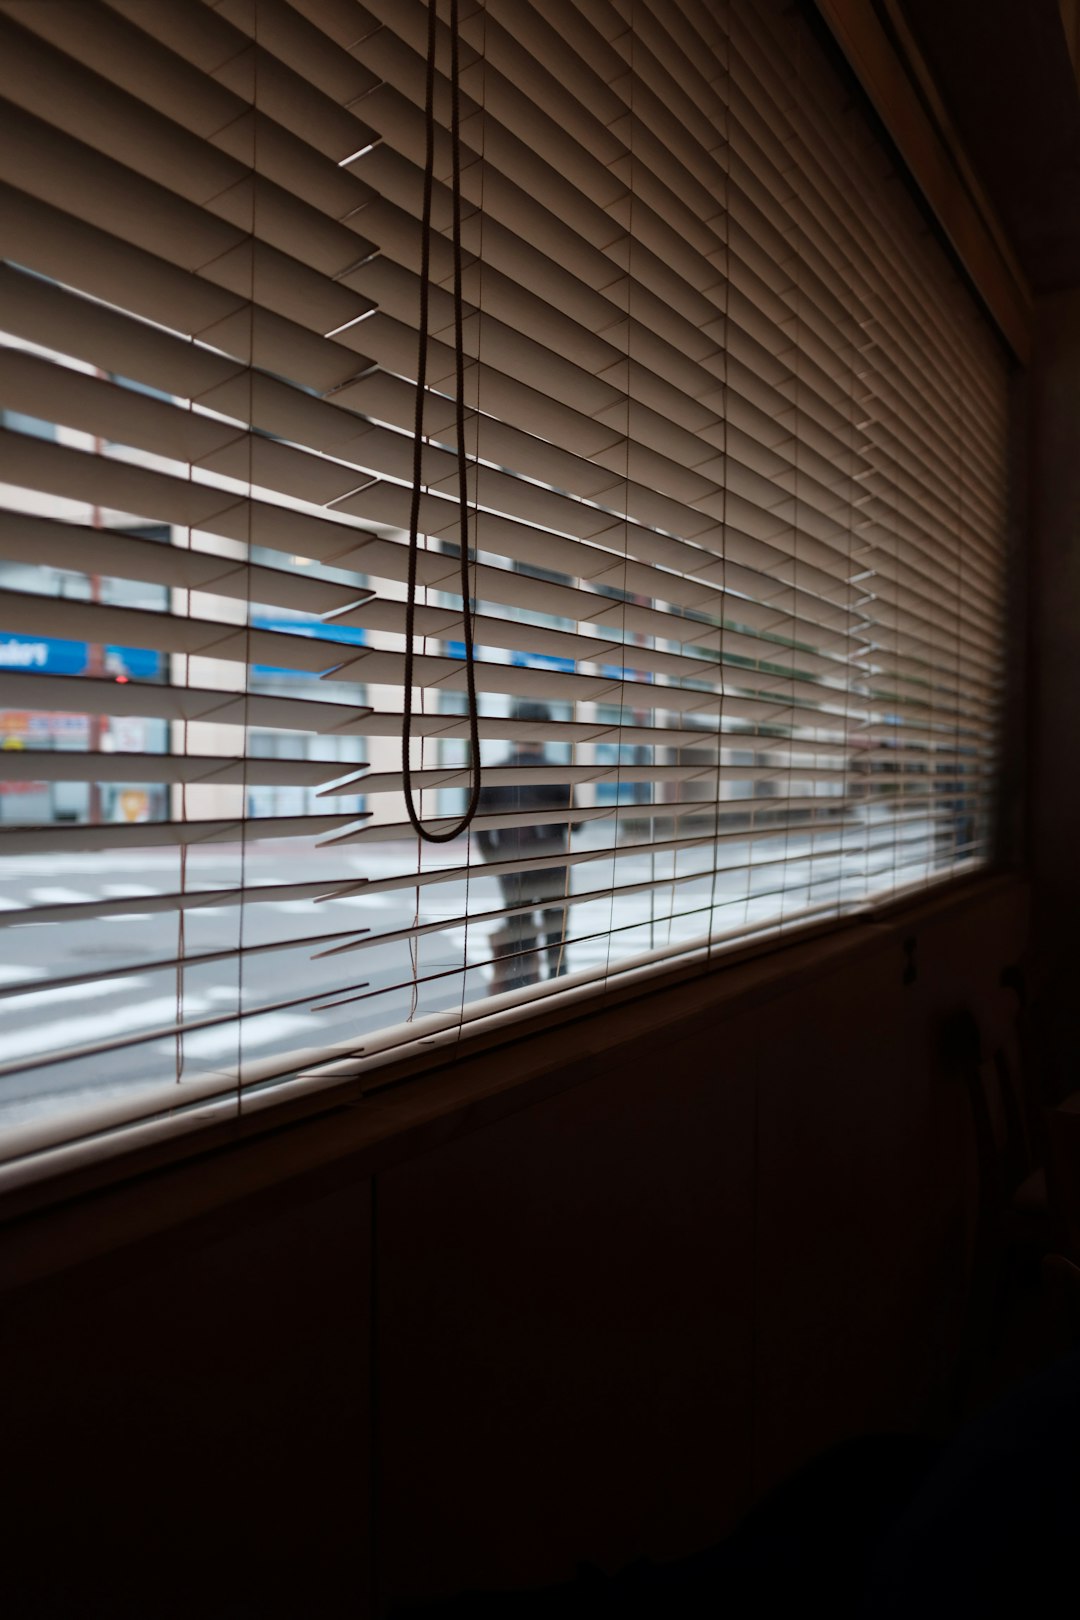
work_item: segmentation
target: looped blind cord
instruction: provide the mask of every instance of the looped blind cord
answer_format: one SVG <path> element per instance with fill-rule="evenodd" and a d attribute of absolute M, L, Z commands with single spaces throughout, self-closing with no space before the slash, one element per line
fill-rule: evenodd
<path fill-rule="evenodd" d="M 424 826 L 417 812 L 412 785 L 411 752 L 415 624 L 429 318 L 429 297 L 435 133 L 434 99 L 437 28 L 437 0 L 429 0 L 425 112 L 426 146 L 422 209 L 419 328 L 406 608 L 403 737 L 403 769 L 405 808 L 411 825 L 420 837 L 435 843 L 449 842 L 467 830 L 476 813 L 481 789 L 481 775 L 469 563 L 467 465 L 465 446 L 463 313 L 461 223 L 461 164 L 458 0 L 450 0 L 451 67 L 452 229 L 456 415 L 456 442 L 459 500 L 459 541 L 464 640 L 470 731 L 471 796 L 462 819 L 449 829 L 437 831 Z"/>

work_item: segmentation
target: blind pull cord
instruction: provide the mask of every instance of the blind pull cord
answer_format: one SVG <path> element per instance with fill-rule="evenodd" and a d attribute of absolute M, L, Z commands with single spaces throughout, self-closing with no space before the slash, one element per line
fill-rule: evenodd
<path fill-rule="evenodd" d="M 476 813 L 481 791 L 481 774 L 473 633 L 473 611 L 470 597 L 467 470 L 465 443 L 463 313 L 461 222 L 461 165 L 458 0 L 450 0 L 451 65 L 452 233 L 456 412 L 456 446 L 459 500 L 459 543 L 465 660 L 468 695 L 471 788 L 468 805 L 459 823 L 446 830 L 434 830 L 423 825 L 414 800 L 411 758 L 415 626 L 429 320 L 429 296 L 435 144 L 434 92 L 437 31 L 437 0 L 429 0 L 425 112 L 426 146 L 422 211 L 419 327 L 406 608 L 403 737 L 403 772 L 405 807 L 410 824 L 421 838 L 434 843 L 449 842 L 467 831 Z"/>

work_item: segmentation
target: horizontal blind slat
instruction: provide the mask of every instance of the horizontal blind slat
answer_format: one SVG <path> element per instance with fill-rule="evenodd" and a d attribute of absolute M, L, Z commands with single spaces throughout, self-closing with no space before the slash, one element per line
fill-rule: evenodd
<path fill-rule="evenodd" d="M 66 824 L 0 828 L 0 858 L 37 852 L 63 853 L 81 851 L 121 850 L 216 843 L 239 843 L 255 825 L 261 838 L 292 838 L 332 832 L 362 818 L 355 813 L 347 815 L 315 815 L 292 817 L 266 817 L 250 823 L 243 818 L 95 825 Z"/>
<path fill-rule="evenodd" d="M 0 669 L 0 702 L 8 708 L 124 717 L 131 715 L 181 722 L 204 721 L 215 725 L 254 726 L 329 735 L 370 735 L 371 710 L 359 705 L 190 685 L 164 685 L 132 680 L 119 684 L 112 680 Z"/>
<path fill-rule="evenodd" d="M 188 753 L 153 754 L 106 751 L 82 754 L 73 752 L 26 748 L 15 751 L 0 751 L 0 782 L 89 782 L 174 783 L 256 786 L 306 786 L 322 788 L 355 767 L 331 761 L 262 758 L 242 754 L 234 757 Z M 360 781 L 352 779 L 351 793 L 361 792 Z"/>

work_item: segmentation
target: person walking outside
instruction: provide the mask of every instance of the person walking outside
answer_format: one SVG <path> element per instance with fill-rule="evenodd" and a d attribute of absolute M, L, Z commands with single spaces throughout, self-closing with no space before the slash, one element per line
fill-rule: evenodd
<path fill-rule="evenodd" d="M 505 907 L 518 908 L 491 937 L 494 960 L 490 990 L 494 994 L 523 987 L 539 981 L 542 955 L 546 962 L 548 979 L 566 973 L 565 936 L 569 868 L 558 859 L 566 854 L 570 827 L 565 821 L 523 826 L 496 826 L 476 834 L 484 860 L 502 862 L 551 857 L 551 864 L 539 864 L 497 874 Z M 539 781 L 510 785 L 484 786 L 477 806 L 480 813 L 504 814 L 517 811 L 566 810 L 572 806 L 572 786 Z M 516 744 L 502 766 L 538 768 L 547 761 L 543 740 L 526 740 Z M 551 712 L 542 702 L 517 702 L 510 713 L 513 720 L 545 724 L 551 722 Z"/>

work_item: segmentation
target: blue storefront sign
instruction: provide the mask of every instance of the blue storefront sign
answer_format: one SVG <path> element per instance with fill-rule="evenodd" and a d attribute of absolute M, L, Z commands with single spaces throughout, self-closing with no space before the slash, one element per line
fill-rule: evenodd
<path fill-rule="evenodd" d="M 575 660 L 552 655 L 512 651 L 509 660 L 513 667 L 544 669 L 573 674 L 576 668 Z M 637 671 L 623 666 L 603 665 L 601 671 L 603 675 L 614 680 L 633 679 L 643 684 L 654 681 L 653 673 Z M 443 644 L 446 655 L 453 659 L 464 661 L 466 653 L 464 641 L 448 641 Z"/>
<path fill-rule="evenodd" d="M 601 665 L 601 675 L 616 680 L 624 680 L 633 681 L 639 684 L 646 684 L 653 683 L 655 678 L 652 672 L 637 670 L 627 666 L 609 665 Z"/>
<path fill-rule="evenodd" d="M 0 670 L 71 675 L 85 675 L 90 661 L 90 643 L 55 638 L 26 636 L 0 630 Z M 161 676 L 163 662 L 162 655 L 154 650 L 109 645 L 103 648 L 104 674 L 108 677 L 124 676 L 129 678 L 147 680 Z"/>
<path fill-rule="evenodd" d="M 333 667 L 335 662 L 343 662 L 350 648 L 366 645 L 366 631 L 361 628 L 329 624 L 317 620 L 279 619 L 255 615 L 252 620 L 253 628 L 265 629 L 306 638 L 317 639 L 338 645 L 342 651 L 337 658 L 328 651 L 327 668 Z M 277 678 L 282 677 L 312 680 L 312 673 L 288 667 L 254 665 L 251 672 L 257 676 Z"/>
<path fill-rule="evenodd" d="M 576 665 L 574 660 L 546 654 L 517 652 L 511 654 L 510 664 L 519 667 L 545 669 L 569 673 L 574 673 Z"/>
<path fill-rule="evenodd" d="M 90 643 L 0 631 L 0 670 L 67 675 L 86 675 L 90 661 Z M 164 669 L 164 656 L 155 650 L 108 645 L 102 649 L 104 676 L 146 680 L 160 678 Z M 340 662 L 351 647 L 366 645 L 366 635 L 363 629 L 327 625 L 317 621 L 310 623 L 289 619 L 274 619 L 255 617 L 252 626 L 335 643 L 342 647 Z M 254 665 L 254 673 L 271 676 L 311 676 L 294 669 Z M 331 653 L 328 657 L 328 667 L 336 661 Z"/>
<path fill-rule="evenodd" d="M 511 665 L 517 667 L 550 669 L 573 674 L 575 667 L 574 661 L 549 655 L 512 651 L 509 660 Z M 446 656 L 463 662 L 466 657 L 466 647 L 464 641 L 447 641 L 442 644 Z"/>

